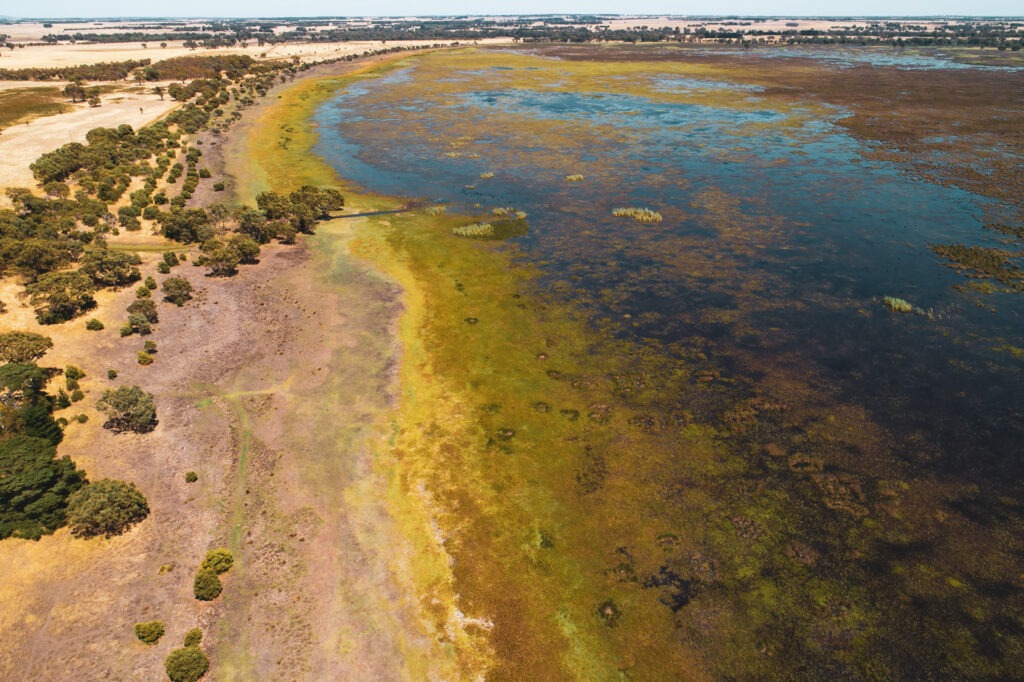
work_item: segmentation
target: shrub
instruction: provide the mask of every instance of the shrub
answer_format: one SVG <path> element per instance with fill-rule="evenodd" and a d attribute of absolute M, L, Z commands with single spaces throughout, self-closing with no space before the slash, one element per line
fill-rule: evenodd
<path fill-rule="evenodd" d="M 54 409 L 64 409 L 70 406 L 71 402 L 70 398 L 66 392 L 62 389 L 58 389 L 58 393 L 55 399 L 54 404 Z"/>
<path fill-rule="evenodd" d="M 32 363 L 41 358 L 54 344 L 49 337 L 30 332 L 12 331 L 0 335 L 0 360 L 9 363 Z"/>
<path fill-rule="evenodd" d="M 149 335 L 152 331 L 149 320 L 142 314 L 138 313 L 134 313 L 129 316 L 127 325 L 133 333 L 137 333 L 141 335 Z"/>
<path fill-rule="evenodd" d="M 229 549 L 223 548 L 219 548 L 208 551 L 205 558 L 200 567 L 200 570 L 207 570 L 212 571 L 218 575 L 225 573 L 233 566 L 233 556 Z"/>
<path fill-rule="evenodd" d="M 98 409 L 108 415 L 108 420 L 103 427 L 119 432 L 132 431 L 140 433 L 151 431 L 157 423 L 155 405 L 152 394 L 146 392 L 137 386 L 121 386 L 114 390 L 106 390 L 97 404 Z"/>
<path fill-rule="evenodd" d="M 163 254 L 163 262 L 170 267 L 178 265 L 179 261 L 177 255 L 173 252 L 168 251 Z"/>
<path fill-rule="evenodd" d="M 214 183 L 213 188 L 214 192 L 219 192 L 224 191 L 225 187 L 225 183 L 221 182 Z"/>
<path fill-rule="evenodd" d="M 138 299 L 149 298 L 151 295 L 151 290 L 145 286 L 141 286 L 136 289 L 136 295 Z"/>
<path fill-rule="evenodd" d="M 144 348 L 145 352 L 149 353 L 153 353 L 157 352 L 157 345 L 153 340 L 148 340 L 144 342 Z"/>
<path fill-rule="evenodd" d="M 72 365 L 68 365 L 65 369 L 65 378 L 69 381 L 76 381 L 85 377 L 86 373 L 76 366 Z M 71 388 L 70 384 L 68 388 Z"/>
<path fill-rule="evenodd" d="M 162 288 L 164 296 L 164 300 L 174 303 L 179 306 L 185 305 L 183 304 L 192 298 L 193 289 L 190 283 L 186 279 L 179 277 L 171 277 L 164 281 Z"/>
<path fill-rule="evenodd" d="M 157 289 L 157 284 L 154 278 L 150 276 L 144 280 L 144 286 L 151 291 Z"/>
<path fill-rule="evenodd" d="M 67 515 L 72 534 L 79 537 L 93 537 L 101 535 L 109 538 L 124 532 L 134 524 L 142 521 L 149 513 L 149 507 L 143 494 L 132 484 L 110 479 L 103 479 L 92 483 L 88 483 L 69 497 Z"/>
<path fill-rule="evenodd" d="M 99 320 L 95 318 L 92 318 L 86 322 L 86 326 L 87 330 L 94 331 L 99 331 L 104 329 L 104 324 Z"/>
<path fill-rule="evenodd" d="M 134 629 L 136 637 L 144 643 L 151 645 L 156 643 L 165 633 L 163 622 L 154 620 L 146 623 L 139 623 L 135 624 Z"/>
<path fill-rule="evenodd" d="M 137 352 L 137 363 L 143 366 L 147 366 L 153 364 L 154 359 L 151 355 L 144 351 Z"/>
<path fill-rule="evenodd" d="M 186 647 L 173 650 L 166 658 L 164 664 L 166 673 L 171 682 L 195 682 L 203 677 L 209 668 L 209 660 L 205 653 L 197 646 L 186 646 Z"/>
<path fill-rule="evenodd" d="M 70 395 L 70 401 L 73 403 L 78 402 L 84 399 L 85 395 L 83 391 L 79 389 L 75 389 Z"/>
<path fill-rule="evenodd" d="M 162 262 L 157 264 L 157 271 L 161 274 L 169 274 L 171 269 L 167 263 Z"/>
<path fill-rule="evenodd" d="M 199 171 L 199 177 L 205 179 L 210 178 L 211 176 L 211 172 L 207 169 L 202 167 Z"/>
<path fill-rule="evenodd" d="M 88 422 L 88 415 L 83 413 L 76 415 L 73 419 L 81 424 Z"/>
<path fill-rule="evenodd" d="M 118 375 L 117 371 L 113 369 L 108 369 L 107 374 L 107 378 L 111 380 L 116 379 Z"/>
<path fill-rule="evenodd" d="M 220 580 L 217 574 L 211 570 L 205 569 L 201 569 L 195 574 L 194 585 L 194 590 L 195 598 L 202 601 L 211 601 L 220 595 L 223 588 Z"/>
<path fill-rule="evenodd" d="M 201 643 L 203 636 L 202 630 L 199 628 L 191 628 L 185 635 L 183 645 L 187 647 L 193 646 L 197 646 Z"/>
<path fill-rule="evenodd" d="M 198 474 L 194 471 L 189 471 L 185 473 L 184 479 L 188 483 L 195 483 L 198 479 Z"/>
<path fill-rule="evenodd" d="M 156 303 L 150 299 L 141 299 L 133 302 L 128 306 L 127 311 L 130 315 L 140 314 L 150 323 L 154 324 L 159 322 L 159 320 Z"/>
<path fill-rule="evenodd" d="M 126 324 L 119 328 L 119 333 L 121 337 L 131 336 L 134 332 L 130 324 Z"/>

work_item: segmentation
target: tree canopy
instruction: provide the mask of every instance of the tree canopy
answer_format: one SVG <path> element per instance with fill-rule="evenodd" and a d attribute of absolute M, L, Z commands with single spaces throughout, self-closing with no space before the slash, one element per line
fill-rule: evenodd
<path fill-rule="evenodd" d="M 68 457 L 55 458 L 55 447 L 50 441 L 26 435 L 15 435 L 0 442 L 0 539 L 14 536 L 29 539 L 37 539 L 42 535 L 51 533 L 65 523 L 69 497 L 83 486 L 86 480 L 84 473 L 77 469 Z"/>
<path fill-rule="evenodd" d="M 12 331 L 0 335 L 0 360 L 7 363 L 31 363 L 40 359 L 53 345 L 52 340 L 48 337 L 31 332 Z"/>
<path fill-rule="evenodd" d="M 104 427 L 120 432 L 127 431 L 134 431 L 140 433 L 151 431 L 157 425 L 155 401 L 152 394 L 143 391 L 139 386 L 122 386 L 112 390 L 106 390 L 97 404 L 98 409 L 105 413 L 109 417 Z"/>
<path fill-rule="evenodd" d="M 80 537 L 95 537 L 101 535 L 108 538 L 121 534 L 148 516 L 149 508 L 145 497 L 133 484 L 111 479 L 104 479 L 85 485 L 68 497 L 67 510 L 67 519 L 73 535 Z"/>

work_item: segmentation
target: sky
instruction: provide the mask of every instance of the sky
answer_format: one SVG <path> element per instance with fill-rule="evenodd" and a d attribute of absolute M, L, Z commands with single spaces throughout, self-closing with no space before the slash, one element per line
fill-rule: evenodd
<path fill-rule="evenodd" d="M 417 16 L 463 14 L 548 14 L 557 13 L 638 14 L 780 16 L 932 16 L 943 15 L 1002 16 L 1024 16 L 1024 4 L 1019 0 L 830 0 L 432 0 L 294 0 L 177 0 L 167 3 L 132 0 L 45 0 L 19 3 L 13 0 L 0 0 L 0 16 L 45 18 L 92 17 L 267 17 L 290 16 Z"/>

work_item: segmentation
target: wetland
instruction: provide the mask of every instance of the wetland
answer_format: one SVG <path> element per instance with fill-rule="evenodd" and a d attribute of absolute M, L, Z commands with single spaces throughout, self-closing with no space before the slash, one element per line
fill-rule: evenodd
<path fill-rule="evenodd" d="M 844 62 L 801 51 L 781 58 L 655 46 L 547 47 L 439 51 L 298 89 L 291 118 L 270 135 L 289 159 L 310 150 L 333 167 L 355 205 L 374 211 L 409 210 L 366 217 L 350 248 L 403 286 L 398 404 L 377 467 L 391 482 L 388 504 L 409 535 L 425 538 L 409 569 L 422 606 L 462 675 L 510 679 L 987 679 L 1023 676 L 1021 440 L 1022 436 L 1021 161 L 1020 74 L 1012 69 L 975 69 L 934 57 L 868 51 Z M 316 136 L 297 133 L 310 116 Z"/>

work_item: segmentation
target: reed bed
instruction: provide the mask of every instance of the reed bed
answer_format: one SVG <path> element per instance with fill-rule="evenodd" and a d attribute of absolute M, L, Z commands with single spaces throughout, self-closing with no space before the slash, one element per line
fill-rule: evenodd
<path fill-rule="evenodd" d="M 612 215 L 616 217 L 630 217 L 639 222 L 649 224 L 662 222 L 663 218 L 661 214 L 648 208 L 638 208 L 632 207 L 630 208 L 616 208 L 612 210 Z"/>
<path fill-rule="evenodd" d="M 495 233 L 493 225 L 486 223 L 473 223 L 475 224 L 466 225 L 452 228 L 451 233 L 455 236 L 471 238 L 480 238 L 493 237 Z"/>

